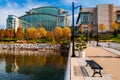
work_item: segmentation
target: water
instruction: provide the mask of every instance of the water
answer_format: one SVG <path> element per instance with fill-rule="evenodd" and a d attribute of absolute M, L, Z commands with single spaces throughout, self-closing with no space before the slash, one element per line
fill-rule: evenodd
<path fill-rule="evenodd" d="M 66 68 L 67 61 L 67 57 L 61 56 L 59 52 L 37 52 L 37 53 L 33 51 L 28 52 L 24 51 L 17 53 L 19 52 L 13 51 L 9 51 L 5 50 L 3 51 L 4 50 L 0 51 L 0 80 L 64 80 L 64 76 Z"/>

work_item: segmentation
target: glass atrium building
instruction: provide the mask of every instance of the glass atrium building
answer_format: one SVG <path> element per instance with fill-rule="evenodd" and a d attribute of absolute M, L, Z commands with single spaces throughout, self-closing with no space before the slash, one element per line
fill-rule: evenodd
<path fill-rule="evenodd" d="M 22 30 L 24 30 L 30 27 L 34 27 L 36 28 L 43 27 L 48 31 L 49 31 L 56 27 L 56 26 L 65 27 L 63 26 L 68 26 L 69 24 L 68 15 L 68 11 L 66 11 L 62 9 L 56 7 L 52 7 L 50 6 L 48 7 L 40 7 L 31 9 L 28 13 L 27 11 L 26 14 L 20 17 L 18 17 L 19 21 L 16 22 L 16 18 L 18 18 L 13 16 L 14 15 L 8 15 L 7 22 L 7 28 L 9 29 L 14 28 L 20 26 L 24 29 Z M 15 25 L 18 24 L 20 25 Z"/>

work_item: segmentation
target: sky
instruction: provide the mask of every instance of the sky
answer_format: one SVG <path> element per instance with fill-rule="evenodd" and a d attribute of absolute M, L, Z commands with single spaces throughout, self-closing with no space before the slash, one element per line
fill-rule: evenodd
<path fill-rule="evenodd" d="M 20 16 L 24 15 L 26 11 L 29 11 L 30 9 L 44 6 L 52 6 L 61 8 L 65 10 L 68 10 L 70 17 L 69 15 L 70 21 L 70 25 L 71 23 L 72 17 L 71 13 L 72 15 L 72 2 L 74 2 L 75 7 L 78 6 L 80 6 L 81 4 L 82 8 L 93 7 L 94 7 L 99 4 L 114 4 L 116 6 L 120 6 L 120 0 L 0 0 L 0 30 L 1 28 L 5 29 L 6 27 L 6 19 L 8 16 L 9 15 L 14 15 L 19 17 Z M 79 9 L 75 9 L 74 12 L 75 10 L 75 22 L 78 15 Z"/>

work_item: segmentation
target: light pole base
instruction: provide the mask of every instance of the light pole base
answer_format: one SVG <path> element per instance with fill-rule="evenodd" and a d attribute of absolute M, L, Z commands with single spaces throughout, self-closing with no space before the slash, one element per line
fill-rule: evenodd
<path fill-rule="evenodd" d="M 76 57 L 75 53 L 74 55 L 73 53 L 71 57 Z"/>

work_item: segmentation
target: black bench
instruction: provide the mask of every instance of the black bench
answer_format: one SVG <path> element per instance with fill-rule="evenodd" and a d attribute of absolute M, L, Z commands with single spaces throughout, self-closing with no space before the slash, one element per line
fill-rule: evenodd
<path fill-rule="evenodd" d="M 103 68 L 98 64 L 94 61 L 92 60 L 86 60 L 87 64 L 86 65 L 87 68 L 88 63 L 91 68 L 92 70 L 93 68 L 94 72 L 92 76 L 93 78 L 95 74 L 99 74 L 102 78 L 101 70 L 103 70 Z"/>

